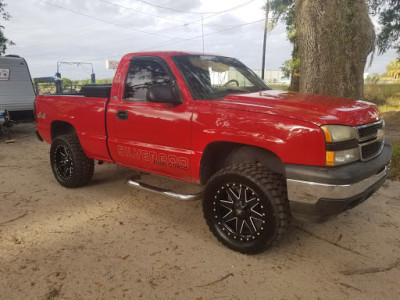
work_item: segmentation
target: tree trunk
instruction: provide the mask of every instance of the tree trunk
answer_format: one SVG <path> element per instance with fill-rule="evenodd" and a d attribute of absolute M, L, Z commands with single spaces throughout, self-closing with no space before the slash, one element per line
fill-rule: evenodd
<path fill-rule="evenodd" d="M 300 74 L 294 70 L 293 71 L 291 75 L 291 80 L 289 88 L 289 91 L 294 92 L 298 92 L 300 89 Z"/>
<path fill-rule="evenodd" d="M 295 92 L 299 92 L 300 90 L 300 77 L 299 64 L 294 64 L 294 66 L 291 73 L 291 82 L 289 87 L 289 91 Z M 298 43 L 297 38 L 295 38 L 291 41 L 293 41 L 293 47 L 292 56 L 292 60 L 294 60 L 298 59 L 299 55 Z"/>
<path fill-rule="evenodd" d="M 368 14 L 368 10 L 365 0 L 295 0 L 296 22 L 300 60 L 300 92 L 320 94 L 355 99 L 363 99 L 364 81 L 363 77 L 366 61 L 374 46 L 375 35 L 373 25 Z"/>

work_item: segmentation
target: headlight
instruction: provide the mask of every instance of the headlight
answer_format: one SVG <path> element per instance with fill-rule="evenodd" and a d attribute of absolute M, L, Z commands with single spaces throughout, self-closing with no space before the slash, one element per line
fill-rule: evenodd
<path fill-rule="evenodd" d="M 326 166 L 336 166 L 350 163 L 356 161 L 360 159 L 360 155 L 358 139 L 359 138 L 357 130 L 353 127 L 340 125 L 326 125 L 321 127 L 325 137 L 326 145 Z"/>
<path fill-rule="evenodd" d="M 348 126 L 338 125 L 326 125 L 321 127 L 324 133 L 326 142 L 340 142 L 354 139 L 358 139 L 358 133 L 356 129 L 352 127 Z"/>
<path fill-rule="evenodd" d="M 358 147 L 356 148 L 339 151 L 326 151 L 326 165 L 329 166 L 336 166 L 345 164 L 359 160 L 360 158 L 359 148 Z"/>

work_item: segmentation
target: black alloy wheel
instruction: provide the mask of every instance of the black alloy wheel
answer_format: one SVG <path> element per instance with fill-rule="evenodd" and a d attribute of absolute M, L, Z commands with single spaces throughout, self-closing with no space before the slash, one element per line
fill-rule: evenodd
<path fill-rule="evenodd" d="M 219 220 L 218 223 L 221 227 L 223 231 L 226 231 L 228 236 L 232 236 L 233 239 L 250 241 L 251 239 L 255 240 L 265 228 L 263 227 L 266 222 L 264 219 L 266 215 L 266 209 L 260 202 L 260 197 L 251 188 L 244 184 L 232 182 L 230 182 L 217 189 L 213 204 L 214 217 Z"/>
<path fill-rule="evenodd" d="M 72 158 L 72 157 L 68 149 L 68 148 L 61 144 L 58 144 L 55 150 L 55 158 L 54 156 L 55 161 L 54 162 L 56 171 L 58 176 L 64 180 L 67 180 L 72 177 L 74 164 Z"/>
<path fill-rule="evenodd" d="M 206 187 L 203 200 L 203 208 L 204 216 L 210 229 L 220 242 L 232 249 L 247 254 L 259 253 L 276 244 L 282 237 L 289 224 L 290 214 L 285 185 L 282 176 L 271 172 L 254 164 L 247 163 L 227 167 L 219 171 L 211 177 Z"/>
<path fill-rule="evenodd" d="M 83 186 L 91 180 L 94 170 L 94 163 L 93 159 L 89 159 L 81 147 L 78 136 L 74 133 L 62 135 L 55 138 L 52 143 L 50 151 L 50 161 L 53 173 L 58 182 L 62 185 L 70 188 Z"/>

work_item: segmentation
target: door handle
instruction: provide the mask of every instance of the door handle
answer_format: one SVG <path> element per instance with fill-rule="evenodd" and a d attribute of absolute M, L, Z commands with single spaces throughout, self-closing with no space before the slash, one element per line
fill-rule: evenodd
<path fill-rule="evenodd" d="M 122 111 L 117 111 L 116 116 L 117 119 L 123 120 L 127 120 L 129 116 L 129 115 L 128 111 L 126 111 L 120 110 Z"/>

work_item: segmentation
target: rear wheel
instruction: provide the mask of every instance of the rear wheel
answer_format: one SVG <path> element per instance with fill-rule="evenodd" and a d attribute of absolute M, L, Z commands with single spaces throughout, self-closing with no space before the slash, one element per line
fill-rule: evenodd
<path fill-rule="evenodd" d="M 285 185 L 281 176 L 253 164 L 239 164 L 222 169 L 212 176 L 205 190 L 203 205 L 204 216 L 210 229 L 220 242 L 232 249 L 243 253 L 252 254 L 261 252 L 277 243 L 281 238 L 289 223 L 290 215 Z"/>
<path fill-rule="evenodd" d="M 88 183 L 92 178 L 94 170 L 94 161 L 86 156 L 81 146 L 78 138 L 76 134 L 68 134 L 59 136 L 53 140 L 50 151 L 50 161 L 53 173 L 58 182 L 65 187 L 79 187 Z"/>

